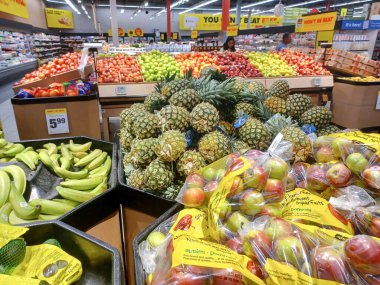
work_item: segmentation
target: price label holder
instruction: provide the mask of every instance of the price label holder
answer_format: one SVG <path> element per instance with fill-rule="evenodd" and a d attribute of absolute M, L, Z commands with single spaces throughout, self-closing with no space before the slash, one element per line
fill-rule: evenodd
<path fill-rule="evenodd" d="M 121 86 L 116 86 L 115 91 L 116 95 L 120 96 L 127 95 L 127 93 L 126 86 L 119 85 Z"/>
<path fill-rule="evenodd" d="M 376 105 L 375 109 L 378 110 L 380 110 L 380 90 L 378 93 Z"/>
<path fill-rule="evenodd" d="M 322 83 L 322 78 L 320 77 L 317 77 L 313 78 L 313 85 L 317 87 L 320 87 Z"/>
<path fill-rule="evenodd" d="M 58 109 L 45 109 L 45 113 L 48 131 L 48 135 L 55 134 L 60 134 L 69 133 L 69 127 L 67 115 L 67 109 L 65 108 L 62 108 Z"/>

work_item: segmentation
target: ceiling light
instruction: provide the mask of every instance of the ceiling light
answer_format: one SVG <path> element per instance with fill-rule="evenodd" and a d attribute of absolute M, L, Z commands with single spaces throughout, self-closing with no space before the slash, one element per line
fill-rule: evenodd
<path fill-rule="evenodd" d="M 338 7 L 351 5 L 363 3 L 369 2 L 373 2 L 369 0 L 361 0 L 359 1 L 348 2 L 344 3 L 331 5 L 330 7 Z"/>
<path fill-rule="evenodd" d="M 120 13 L 121 12 L 122 15 L 125 11 L 125 9 L 121 9 Z"/>
<path fill-rule="evenodd" d="M 76 12 L 78 13 L 76 14 L 81 14 L 79 11 L 70 0 L 65 0 L 66 3 Z"/>
<path fill-rule="evenodd" d="M 212 3 L 219 1 L 217 0 L 210 0 L 205 2 L 204 2 L 183 11 L 178 14 L 182 14 L 187 13 L 189 12 L 205 6 Z"/>
<path fill-rule="evenodd" d="M 146 7 L 150 4 L 149 3 L 147 0 L 144 4 L 145 8 Z"/>
<path fill-rule="evenodd" d="M 326 0 L 311 0 L 313 1 L 308 1 L 300 3 L 289 5 L 285 6 L 288 8 L 296 7 L 301 6 L 307 5 L 320 2 L 324 2 Z"/>
<path fill-rule="evenodd" d="M 252 7 L 267 3 L 276 1 L 278 0 L 264 0 L 266 1 L 261 1 L 256 3 L 240 7 L 243 9 Z"/>
<path fill-rule="evenodd" d="M 141 9 L 140 9 L 136 12 L 139 13 L 141 12 Z"/>
<path fill-rule="evenodd" d="M 83 4 L 82 3 L 81 7 L 84 11 L 85 9 L 85 8 Z"/>
<path fill-rule="evenodd" d="M 78 0 L 78 3 L 82 3 L 82 1 L 80 0 Z"/>
<path fill-rule="evenodd" d="M 91 18 L 88 14 L 88 19 L 92 19 Z"/>
<path fill-rule="evenodd" d="M 130 19 L 133 20 L 133 16 L 131 16 Z"/>

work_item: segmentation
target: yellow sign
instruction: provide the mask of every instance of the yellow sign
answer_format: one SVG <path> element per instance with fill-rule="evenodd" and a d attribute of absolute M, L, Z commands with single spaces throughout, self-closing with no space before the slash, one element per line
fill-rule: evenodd
<path fill-rule="evenodd" d="M 316 42 L 316 46 L 317 48 L 321 46 L 319 45 L 322 43 L 332 43 L 333 41 L 334 34 L 334 30 L 330 31 L 318 31 L 317 33 Z"/>
<path fill-rule="evenodd" d="M 220 31 L 221 29 L 222 15 L 202 14 L 180 14 L 180 30 L 213 30 Z M 255 15 L 250 17 L 250 29 L 269 26 L 282 26 L 282 17 L 280 16 Z M 248 28 L 248 16 L 242 16 L 240 22 L 240 29 L 243 30 Z M 235 15 L 230 15 L 230 25 L 235 25 Z"/>
<path fill-rule="evenodd" d="M 172 39 L 174 40 L 178 40 L 178 33 L 176 32 L 175 31 L 172 35 Z"/>
<path fill-rule="evenodd" d="M 196 31 L 191 31 L 191 39 L 197 39 L 198 35 L 198 32 Z"/>
<path fill-rule="evenodd" d="M 341 8 L 340 12 L 340 16 L 343 17 L 347 16 L 348 9 L 346 8 Z"/>
<path fill-rule="evenodd" d="M 335 11 L 336 12 L 331 12 L 315 14 L 308 15 L 304 16 L 299 20 L 297 22 L 295 26 L 300 25 L 298 31 L 302 32 L 323 31 L 327 31 L 334 30 L 337 17 L 337 12 Z"/>
<path fill-rule="evenodd" d="M 160 37 L 163 42 L 165 39 L 165 33 L 161 33 Z"/>
<path fill-rule="evenodd" d="M 125 36 L 125 32 L 123 28 L 118 27 L 118 36 L 122 37 Z M 112 29 L 109 29 L 108 32 L 108 36 L 112 36 Z"/>
<path fill-rule="evenodd" d="M 48 28 L 72 29 L 74 28 L 74 24 L 73 15 L 72 11 L 66 10 L 47 8 L 45 8 L 45 14 Z"/>
<path fill-rule="evenodd" d="M 236 25 L 230 25 L 232 26 L 228 26 L 227 29 L 227 36 L 237 36 L 238 34 L 238 26 Z"/>
<path fill-rule="evenodd" d="M 10 14 L 15 15 L 19 17 L 25 18 L 29 18 L 27 5 L 26 0 L 0 0 L 0 12 L 4 12 Z"/>

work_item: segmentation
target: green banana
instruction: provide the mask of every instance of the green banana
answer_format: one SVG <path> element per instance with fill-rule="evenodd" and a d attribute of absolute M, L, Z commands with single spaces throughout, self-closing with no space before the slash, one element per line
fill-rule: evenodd
<path fill-rule="evenodd" d="M 39 154 L 39 158 L 44 165 L 48 167 L 53 168 L 54 164 L 52 160 L 48 154 L 49 153 L 45 150 L 46 151 L 40 151 Z"/>
<path fill-rule="evenodd" d="M 80 159 L 76 157 L 75 156 L 73 160 L 74 164 L 78 162 Z"/>
<path fill-rule="evenodd" d="M 80 161 L 75 164 L 76 167 L 81 167 L 85 166 L 97 158 L 102 154 L 102 151 L 99 149 L 95 149 L 95 150 L 91 152 L 91 153 L 84 157 L 79 160 Z"/>
<path fill-rule="evenodd" d="M 14 210 L 12 211 L 11 211 L 8 218 L 8 222 L 13 225 L 23 224 L 33 222 L 38 221 L 38 219 L 28 219 L 30 220 L 23 219 L 17 216 L 17 215 Z"/>
<path fill-rule="evenodd" d="M 110 172 L 112 164 L 112 160 L 110 156 L 107 156 L 107 158 L 104 164 L 95 169 L 90 171 L 89 174 L 90 174 L 89 177 L 102 176 L 108 176 L 108 175 Z"/>
<path fill-rule="evenodd" d="M 67 179 L 82 179 L 87 177 L 88 176 L 88 172 L 86 169 L 80 170 L 82 171 L 75 172 L 64 169 L 60 167 L 54 167 L 54 170 L 57 175 L 61 177 Z"/>
<path fill-rule="evenodd" d="M 10 165 L 3 168 L 1 169 L 4 171 L 9 174 L 12 178 L 15 189 L 22 195 L 24 194 L 26 187 L 26 176 L 24 170 L 20 167 L 16 165 Z"/>
<path fill-rule="evenodd" d="M 22 153 L 30 151 L 34 151 L 33 147 L 29 147 L 31 146 L 27 147 L 22 151 Z"/>
<path fill-rule="evenodd" d="M 10 142 L 7 142 L 7 145 L 6 145 L 1 149 L 5 151 L 8 150 L 14 146 L 14 143 Z"/>
<path fill-rule="evenodd" d="M 58 151 L 57 146 L 53 143 L 47 143 L 42 146 L 46 149 L 47 149 L 49 155 L 56 154 Z"/>
<path fill-rule="evenodd" d="M 10 158 L 0 158 L 0 162 L 4 163 L 5 162 L 9 162 L 10 160 Z"/>
<path fill-rule="evenodd" d="M 75 207 L 81 204 L 80 203 L 80 202 L 73 201 L 65 199 L 62 199 L 56 198 L 51 200 L 53 201 L 65 204 L 71 206 Z"/>
<path fill-rule="evenodd" d="M 69 148 L 72 152 L 85 152 L 89 150 L 91 148 L 92 142 L 88 142 L 84 144 L 73 144 L 75 143 L 71 140 L 70 139 Z"/>
<path fill-rule="evenodd" d="M 91 191 L 89 192 L 91 193 L 96 195 L 96 196 L 104 192 L 107 188 L 108 182 L 107 184 L 107 180 L 105 177 L 102 182 L 94 189 Z"/>
<path fill-rule="evenodd" d="M 112 160 L 110 156 L 108 156 L 105 163 L 104 164 L 104 165 L 107 170 L 107 177 L 110 172 L 112 167 Z"/>
<path fill-rule="evenodd" d="M 93 189 L 101 183 L 102 183 L 103 179 L 103 177 L 96 177 L 94 178 L 90 178 L 75 180 L 69 180 L 61 182 L 61 186 L 66 188 L 70 188 L 76 190 L 89 190 Z"/>
<path fill-rule="evenodd" d="M 91 174 L 87 177 L 89 178 L 93 178 L 100 177 L 107 178 L 107 171 L 104 167 L 103 170 L 93 174 Z"/>
<path fill-rule="evenodd" d="M 39 161 L 39 154 L 37 152 L 33 151 L 28 151 L 26 152 L 22 152 L 24 153 L 32 158 L 33 161 L 35 165 L 38 165 Z"/>
<path fill-rule="evenodd" d="M 27 220 L 36 219 L 40 213 L 41 211 L 41 207 L 37 205 L 35 207 L 28 204 L 22 194 L 18 192 L 13 184 L 11 184 L 11 190 L 9 196 L 9 202 L 11 203 L 13 210 L 19 218 Z"/>
<path fill-rule="evenodd" d="M 88 153 L 86 152 L 74 152 L 70 153 L 75 157 L 73 158 L 77 158 L 80 159 L 88 155 Z"/>
<path fill-rule="evenodd" d="M 61 166 L 61 168 L 68 170 L 70 169 L 71 165 L 71 160 L 66 157 L 60 157 L 59 162 L 60 160 Z"/>
<path fill-rule="evenodd" d="M 32 170 L 35 170 L 36 168 L 33 158 L 32 158 L 25 153 L 21 152 L 23 153 L 18 153 L 15 157 L 18 161 L 22 162 L 26 165 Z"/>
<path fill-rule="evenodd" d="M 67 146 L 65 144 L 61 143 L 60 148 L 61 146 L 61 153 L 63 157 L 64 157 L 70 161 L 72 161 L 73 157 L 73 156 L 70 151 L 69 151 Z"/>
<path fill-rule="evenodd" d="M 60 157 L 60 154 L 54 154 L 50 155 L 50 157 L 53 163 L 53 168 L 54 166 L 59 167 L 59 163 L 58 161 Z"/>
<path fill-rule="evenodd" d="M 59 202 L 54 201 L 45 199 L 35 199 L 31 201 L 30 200 L 29 205 L 36 207 L 34 206 L 40 205 L 42 214 L 54 215 L 58 216 L 62 215 L 75 208 L 75 207 Z"/>
<path fill-rule="evenodd" d="M 82 202 L 82 203 L 87 201 L 95 197 L 97 195 L 90 192 L 85 191 L 81 191 L 72 189 L 66 188 L 59 186 L 57 186 L 56 189 L 57 191 L 63 198 L 68 199 L 73 201 Z"/>
<path fill-rule="evenodd" d="M 39 220 L 43 220 L 44 221 L 57 219 L 61 216 L 59 215 L 54 215 L 44 214 L 40 214 L 38 217 Z"/>
<path fill-rule="evenodd" d="M 89 170 L 93 170 L 97 168 L 102 165 L 105 161 L 108 155 L 106 152 L 102 152 L 102 154 L 100 155 L 88 164 L 86 167 Z"/>
<path fill-rule="evenodd" d="M 8 142 L 6 142 L 8 141 L 3 138 L 0 138 L 0 149 L 7 145 Z"/>
<path fill-rule="evenodd" d="M 7 150 L 3 153 L 4 155 L 9 157 L 13 157 L 17 154 L 23 151 L 26 148 L 21 144 L 14 144 L 11 148 Z"/>
<path fill-rule="evenodd" d="M 8 201 L 7 203 L 3 205 L 0 209 L 0 223 L 6 224 L 9 223 L 9 216 L 12 210 L 12 207 L 10 203 Z"/>
<path fill-rule="evenodd" d="M 11 187 L 11 182 L 9 177 L 7 173 L 1 170 L 0 171 L 0 207 L 1 207 L 8 202 L 9 194 Z"/>

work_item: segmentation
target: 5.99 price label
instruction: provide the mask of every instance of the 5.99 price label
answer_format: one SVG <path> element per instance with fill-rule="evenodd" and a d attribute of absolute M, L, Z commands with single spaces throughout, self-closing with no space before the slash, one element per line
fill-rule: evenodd
<path fill-rule="evenodd" d="M 58 134 L 69 133 L 69 128 L 67 114 L 67 109 L 65 108 L 61 108 L 59 109 L 46 109 L 45 112 L 48 131 L 48 134 Z"/>

